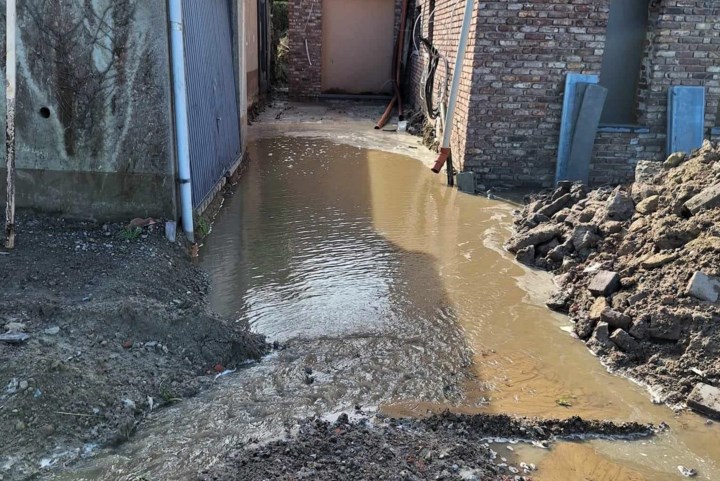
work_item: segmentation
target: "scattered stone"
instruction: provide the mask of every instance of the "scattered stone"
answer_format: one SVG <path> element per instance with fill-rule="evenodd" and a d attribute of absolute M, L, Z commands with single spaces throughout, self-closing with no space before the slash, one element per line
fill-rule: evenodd
<path fill-rule="evenodd" d="M 702 414 L 713 418 L 720 419 L 720 391 L 717 387 L 702 383 L 698 383 L 688 397 L 687 402 L 688 407 Z"/>
<path fill-rule="evenodd" d="M 673 253 L 668 253 L 664 254 L 657 254 L 653 255 L 642 261 L 641 266 L 644 268 L 649 270 L 658 268 L 676 260 L 679 256 L 679 254 Z"/>
<path fill-rule="evenodd" d="M 663 164 L 664 169 L 671 169 L 677 167 L 686 160 L 686 154 L 681 152 L 677 152 L 670 155 Z"/>
<path fill-rule="evenodd" d="M 572 290 L 564 289 L 560 288 L 554 292 L 546 303 L 547 307 L 554 311 L 559 312 L 567 312 L 567 311 L 572 293 Z"/>
<path fill-rule="evenodd" d="M 588 286 L 589 291 L 596 297 L 602 296 L 605 297 L 609 296 L 616 292 L 620 287 L 620 278 L 617 272 L 615 272 L 602 270 L 597 272 Z"/>
<path fill-rule="evenodd" d="M 48 437 L 54 434 L 55 430 L 54 426 L 51 424 L 47 424 L 40 427 L 40 431 L 44 436 Z"/>
<path fill-rule="evenodd" d="M 643 200 L 635 206 L 637 212 L 643 215 L 648 215 L 654 213 L 658 209 L 659 205 L 659 201 L 660 197 L 657 195 L 651 195 Z"/>
<path fill-rule="evenodd" d="M 15 423 L 15 430 L 19 432 L 24 431 L 26 428 L 26 426 L 24 422 L 19 420 Z"/>
<path fill-rule="evenodd" d="M 601 314 L 601 320 L 609 324 L 612 328 L 621 329 L 629 329 L 632 323 L 632 319 L 628 316 L 616 310 L 612 309 L 604 309 Z"/>
<path fill-rule="evenodd" d="M 720 183 L 719 183 L 705 189 L 699 194 L 693 197 L 684 204 L 684 206 L 691 214 L 695 215 L 702 211 L 720 207 Z"/>
<path fill-rule="evenodd" d="M 19 389 L 20 391 L 24 391 L 28 389 L 29 387 L 29 385 L 28 381 L 24 380 L 23 380 L 19 382 Z"/>
<path fill-rule="evenodd" d="M 125 340 L 122 344 L 123 349 L 130 349 L 132 348 L 134 343 L 133 342 L 132 340 Z"/>
<path fill-rule="evenodd" d="M 635 212 L 635 207 L 633 201 L 628 194 L 619 187 L 617 187 L 612 193 L 609 198 L 606 205 L 607 211 L 607 216 L 610 220 L 623 221 L 630 219 Z"/>
<path fill-rule="evenodd" d="M 561 196 L 549 204 L 539 210 L 537 214 L 544 215 L 549 218 L 550 218 L 562 209 L 567 207 L 573 203 L 573 199 L 570 193 L 568 193 Z"/>
<path fill-rule="evenodd" d="M 593 335 L 592 340 L 599 345 L 606 346 L 611 346 L 609 326 L 606 322 L 601 322 L 596 325 Z"/>
<path fill-rule="evenodd" d="M 43 330 L 44 334 L 49 335 L 55 335 L 59 334 L 60 330 L 60 328 L 56 326 Z"/>
<path fill-rule="evenodd" d="M 552 239 L 561 235 L 561 231 L 559 227 L 554 225 L 541 225 L 523 234 L 520 234 L 512 238 L 508 243 L 506 247 L 510 252 L 515 253 L 524 248 L 531 246 L 535 246 L 549 241 Z"/>
<path fill-rule="evenodd" d="M 603 235 L 607 236 L 618 233 L 622 232 L 623 228 L 623 223 L 618 221 L 607 221 L 600 226 L 600 231 Z"/>
<path fill-rule="evenodd" d="M 0 342 L 4 342 L 10 344 L 21 344 L 30 339 L 29 335 L 25 333 L 7 333 L 5 334 L 0 334 Z"/>
<path fill-rule="evenodd" d="M 14 322 L 10 322 L 5 325 L 5 329 L 6 329 L 8 333 L 11 333 L 15 334 L 22 333 L 27 329 L 25 324 L 24 323 Z"/>
<path fill-rule="evenodd" d="M 629 334 L 625 330 L 621 329 L 617 329 L 611 334 L 610 339 L 614 344 L 618 346 L 621 350 L 627 353 L 633 353 L 638 351 L 640 347 L 637 341 Z"/>
<path fill-rule="evenodd" d="M 640 160 L 636 163 L 635 172 L 635 183 L 648 184 L 653 184 L 655 177 L 663 171 L 663 167 L 662 162 L 647 160 Z"/>
<path fill-rule="evenodd" d="M 670 341 L 678 341 L 682 335 L 683 326 L 681 320 L 671 314 L 664 312 L 659 312 L 653 316 L 650 322 L 649 332 L 649 336 L 654 339 Z"/>
<path fill-rule="evenodd" d="M 688 468 L 683 466 L 678 466 L 678 469 L 683 476 L 688 477 L 694 477 L 698 474 L 696 470 L 692 468 Z"/>
<path fill-rule="evenodd" d="M 687 286 L 687 294 L 701 300 L 713 303 L 717 302 L 720 296 L 720 278 L 709 276 L 699 271 L 694 273 Z"/>
<path fill-rule="evenodd" d="M 596 234 L 597 230 L 597 226 L 590 224 L 579 224 L 574 228 L 571 238 L 572 244 L 575 250 L 579 252 L 593 247 L 602 239 Z"/>
<path fill-rule="evenodd" d="M 535 246 L 531 245 L 517 251 L 516 255 L 516 259 L 519 263 L 530 266 L 534 265 L 535 257 Z"/>
<path fill-rule="evenodd" d="M 605 297 L 598 297 L 594 302 L 590 310 L 588 315 L 591 320 L 598 321 L 601 319 L 603 312 L 609 308 L 607 300 Z"/>

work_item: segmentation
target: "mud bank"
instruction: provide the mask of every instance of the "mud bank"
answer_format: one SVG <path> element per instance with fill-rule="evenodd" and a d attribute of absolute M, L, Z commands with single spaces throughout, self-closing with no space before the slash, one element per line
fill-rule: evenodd
<path fill-rule="evenodd" d="M 652 434 L 651 427 L 634 423 L 616 424 L 601 422 L 588 422 L 578 418 L 540 421 L 522 418 L 486 415 L 464 416 L 447 413 L 424 420 L 399 420 L 367 417 L 358 411 L 350 418 L 344 413 L 334 422 L 318 419 L 305 421 L 286 439 L 260 446 L 250 444 L 229 454 L 224 460 L 200 475 L 202 481 L 288 479 L 339 480 L 364 479 L 395 480 L 399 479 L 416 480 L 458 479 L 473 480 L 531 480 L 535 466 L 521 461 L 516 467 L 491 448 L 488 440 L 524 440 L 546 448 L 555 439 L 606 436 L 639 437 Z"/>
<path fill-rule="evenodd" d="M 580 184 L 561 183 L 556 190 L 533 196 L 515 221 L 516 233 L 506 246 L 521 263 L 555 272 L 556 292 L 548 302 L 550 308 L 569 313 L 577 336 L 612 369 L 648 385 L 658 402 L 681 406 L 693 391 L 689 404 L 705 414 L 716 416 L 720 400 L 716 387 L 720 382 L 720 309 L 717 298 L 720 291 L 720 170 L 720 147 L 707 141 L 703 147 L 689 156 L 674 154 L 665 162 L 639 162 L 633 185 L 591 190 Z M 708 395 L 698 404 L 698 389 Z"/>
<path fill-rule="evenodd" d="M 214 383 L 215 370 L 233 369 L 252 359 L 257 359 L 267 350 L 263 338 L 248 331 L 247 326 L 222 320 L 208 310 L 206 299 L 208 284 L 206 276 L 191 264 L 187 252 L 165 239 L 163 223 L 132 231 L 120 225 L 99 225 L 25 216 L 18 221 L 18 245 L 14 252 L 0 251 L 0 335 L 7 331 L 27 340 L 14 343 L 0 342 L 0 465 L 0 480 L 28 478 L 43 468 L 59 466 L 91 453 L 98 446 L 121 443 L 130 438 L 148 412 L 182 401 Z"/>

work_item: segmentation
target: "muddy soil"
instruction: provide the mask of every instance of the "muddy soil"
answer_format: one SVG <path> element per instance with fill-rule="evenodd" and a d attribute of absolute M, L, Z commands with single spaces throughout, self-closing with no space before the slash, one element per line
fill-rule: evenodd
<path fill-rule="evenodd" d="M 720 151 L 718 144 L 708 142 L 691 156 L 674 154 L 665 162 L 639 162 L 635 183 L 629 186 L 591 190 L 580 184 L 562 183 L 556 190 L 533 197 L 516 219 L 516 233 L 506 246 L 523 263 L 555 272 L 558 289 L 547 304 L 552 308 L 569 313 L 577 336 L 611 368 L 649 386 L 658 401 L 680 406 L 698 383 L 720 385 L 720 308 L 717 297 L 720 283 Z"/>
<path fill-rule="evenodd" d="M 553 440 L 565 438 L 611 436 L 636 437 L 650 435 L 651 427 L 633 423 L 619 425 L 601 422 L 587 422 L 577 418 L 541 421 L 497 415 L 464 416 L 447 413 L 424 420 L 405 420 L 370 418 L 357 411 L 351 419 L 344 413 L 334 422 L 318 419 L 304 421 L 288 438 L 265 445 L 250 444 L 229 454 L 224 461 L 203 472 L 199 478 L 203 481 L 236 480 L 259 481 L 271 479 L 297 480 L 302 479 L 325 480 L 420 480 L 457 479 L 490 481 L 513 480 L 531 480 L 535 466 L 521 461 L 515 467 L 491 448 L 488 439 L 516 442 L 520 439 L 547 447 Z"/>
<path fill-rule="evenodd" d="M 27 478 L 48 465 L 59 465 L 90 454 L 97 446 L 121 443 L 130 438 L 148 412 L 187 398 L 213 384 L 216 371 L 237 368 L 267 352 L 263 337 L 250 333 L 246 325 L 227 321 L 209 311 L 206 301 L 209 281 L 190 261 L 187 251 L 165 239 L 163 223 L 131 231 L 118 224 L 82 223 L 30 216 L 19 217 L 17 247 L 13 252 L 0 251 L 0 332 L 26 333 L 30 338 L 18 344 L 0 343 L 0 480 Z"/>

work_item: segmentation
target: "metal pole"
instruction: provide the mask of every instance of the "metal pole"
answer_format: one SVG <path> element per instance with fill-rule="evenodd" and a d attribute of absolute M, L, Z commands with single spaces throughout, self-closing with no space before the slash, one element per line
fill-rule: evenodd
<path fill-rule="evenodd" d="M 176 137 L 178 164 L 178 173 L 180 185 L 180 195 L 182 222 L 183 229 L 189 241 L 194 244 L 194 225 L 192 199 L 192 191 L 190 161 L 188 107 L 187 102 L 186 73 L 184 39 L 184 24 L 182 4 L 182 0 L 170 0 L 169 4 L 172 72 Z"/>
<path fill-rule="evenodd" d="M 12 250 L 15 245 L 15 115 L 16 93 L 16 26 L 17 22 L 16 5 L 16 0 L 6 0 L 6 7 L 6 115 L 6 152 L 7 186 L 6 218 L 5 233 L 5 247 Z"/>

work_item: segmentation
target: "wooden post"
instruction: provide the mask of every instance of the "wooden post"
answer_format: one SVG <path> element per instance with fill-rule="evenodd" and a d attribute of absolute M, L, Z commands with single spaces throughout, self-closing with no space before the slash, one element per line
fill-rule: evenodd
<path fill-rule="evenodd" d="M 5 233 L 5 247 L 13 250 L 15 243 L 15 122 L 16 76 L 16 27 L 17 19 L 16 0 L 6 0 L 6 20 L 6 101 L 6 150 L 7 184 L 6 220 Z"/>

